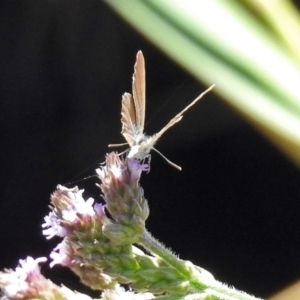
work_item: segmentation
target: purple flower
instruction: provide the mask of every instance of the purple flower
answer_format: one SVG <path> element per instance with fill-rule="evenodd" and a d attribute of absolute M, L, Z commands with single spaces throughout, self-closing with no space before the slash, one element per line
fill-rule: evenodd
<path fill-rule="evenodd" d="M 113 152 L 106 155 L 106 165 L 95 170 L 103 184 L 107 185 L 111 184 L 126 183 L 132 185 L 137 184 L 140 178 L 142 171 L 149 171 L 149 165 L 145 164 L 140 164 L 139 160 L 133 159 L 129 159 L 125 160 L 121 159 L 119 155 Z"/>
<path fill-rule="evenodd" d="M 73 291 L 64 286 L 60 287 L 56 285 L 48 279 L 45 278 L 40 272 L 39 263 L 47 261 L 45 257 L 34 259 L 32 257 L 28 257 L 24 260 L 19 260 L 19 266 L 14 270 L 5 270 L 4 272 L 0 272 L 1 299 L 12 300 L 22 300 L 39 299 L 43 300 L 50 299 L 61 299 L 84 300 L 92 300 L 89 296 Z"/>
<path fill-rule="evenodd" d="M 134 159 L 128 159 L 127 161 L 127 165 L 131 175 L 131 182 L 135 182 L 138 181 L 141 175 L 142 171 L 144 171 L 148 172 L 150 169 L 149 165 L 147 164 L 140 164 L 140 162 L 138 160 Z"/>
<path fill-rule="evenodd" d="M 82 195 L 85 190 L 78 190 L 77 187 L 70 189 L 59 185 L 56 190 L 51 197 L 52 211 L 44 219 L 44 224 L 42 224 L 42 228 L 47 228 L 43 230 L 43 234 L 49 239 L 56 235 L 62 237 L 68 236 L 74 232 L 74 231 L 86 226 L 95 219 L 99 220 L 99 216 L 97 216 L 93 206 L 94 200 L 91 198 L 85 201 Z"/>
<path fill-rule="evenodd" d="M 111 222 L 106 222 L 103 227 L 103 233 L 111 240 L 118 244 L 131 244 L 137 242 L 145 229 L 145 221 L 149 214 L 149 209 L 147 201 L 144 197 L 143 189 L 139 186 L 139 181 L 142 171 L 148 171 L 149 166 L 145 164 L 141 164 L 137 159 L 130 159 L 124 160 L 114 152 L 106 155 L 106 165 L 96 170 L 97 173 L 102 183 L 99 185 L 103 193 L 103 197 L 106 203 L 106 207 L 112 219 Z"/>
<path fill-rule="evenodd" d="M 59 264 L 64 265 L 62 266 L 70 267 L 72 264 L 72 252 L 73 252 L 71 247 L 69 247 L 65 240 L 55 247 L 53 251 L 51 252 L 50 257 L 52 260 L 52 262 L 50 264 L 51 269 L 54 265 Z"/>
<path fill-rule="evenodd" d="M 3 294 L 8 298 L 4 299 L 23 299 L 36 298 L 40 290 L 44 290 L 48 289 L 51 284 L 40 273 L 39 263 L 47 261 L 48 258 L 42 257 L 35 259 L 28 257 L 23 260 L 19 259 L 19 266 L 14 270 L 7 270 L 4 272 L 0 272 L 0 280 Z"/>

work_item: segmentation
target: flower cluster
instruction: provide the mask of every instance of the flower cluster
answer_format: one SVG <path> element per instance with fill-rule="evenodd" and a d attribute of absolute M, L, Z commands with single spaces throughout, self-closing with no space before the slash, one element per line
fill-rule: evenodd
<path fill-rule="evenodd" d="M 24 260 L 19 260 L 19 266 L 14 270 L 5 270 L 4 272 L 0 272 L 0 287 L 2 291 L 2 295 L 1 299 L 5 300 L 36 299 L 63 299 L 86 300 L 92 299 L 89 296 L 73 291 L 65 287 L 59 287 L 49 280 L 46 279 L 40 272 L 39 263 L 47 261 L 46 257 L 42 257 L 34 260 L 32 257 L 28 257 Z"/>
<path fill-rule="evenodd" d="M 145 222 L 149 214 L 149 209 L 148 204 L 144 196 L 143 189 L 139 186 L 139 181 L 142 171 L 149 171 L 149 166 L 145 164 L 141 164 L 137 159 L 129 159 L 125 161 L 121 160 L 117 154 L 111 152 L 107 157 L 105 166 L 96 170 L 97 173 L 102 183 L 99 185 L 103 193 L 103 197 L 106 203 L 106 207 L 113 221 L 105 224 L 103 228 L 104 234 L 117 244 L 130 244 L 138 242 L 139 239 L 145 229 Z"/>
<path fill-rule="evenodd" d="M 181 260 L 157 240 L 146 230 L 145 222 L 149 215 L 149 208 L 139 181 L 142 171 L 149 171 L 149 166 L 134 159 L 128 159 L 124 160 L 115 153 L 109 153 L 106 158 L 106 164 L 95 171 L 101 182 L 100 186 L 105 204 L 94 203 L 92 198 L 85 200 L 83 196 L 84 191 L 77 188 L 69 188 L 59 185 L 51 197 L 51 212 L 44 218 L 43 233 L 47 239 L 57 236 L 63 239 L 50 254 L 51 261 L 50 266 L 61 265 L 69 268 L 80 277 L 81 282 L 93 289 L 102 291 L 102 296 L 97 300 L 143 300 L 152 299 L 177 300 L 206 300 L 213 299 L 236 300 L 256 300 L 251 296 L 234 290 L 216 281 L 208 271 L 194 265 L 190 262 Z M 29 257 L 25 260 L 20 260 L 20 266 L 14 270 L 6 270 L 0 273 L 0 288 L 2 295 L 1 300 L 39 299 L 44 300 L 89 300 L 89 296 L 74 292 L 63 286 L 58 286 L 42 276 L 38 264 L 46 261 L 46 258 L 33 259 Z"/>
<path fill-rule="evenodd" d="M 123 161 L 116 153 L 107 155 L 106 165 L 96 171 L 102 183 L 100 186 L 102 190 L 106 205 L 94 204 L 94 199 L 83 200 L 83 189 L 79 191 L 77 187 L 70 189 L 59 185 L 51 197 L 52 211 L 45 218 L 43 234 L 49 238 L 56 235 L 65 238 L 54 250 L 50 256 L 53 260 L 50 265 L 60 264 L 68 267 L 80 277 L 82 282 L 92 288 L 101 290 L 115 287 L 118 282 L 130 283 L 133 279 L 128 275 L 126 279 L 118 274 L 126 271 L 128 267 L 136 268 L 137 264 L 132 243 L 137 242 L 145 227 L 145 221 L 149 213 L 147 202 L 143 196 L 143 191 L 138 183 L 142 171 L 147 169 L 147 165 L 141 165 L 135 160 Z M 108 217 L 105 210 L 109 213 Z"/>

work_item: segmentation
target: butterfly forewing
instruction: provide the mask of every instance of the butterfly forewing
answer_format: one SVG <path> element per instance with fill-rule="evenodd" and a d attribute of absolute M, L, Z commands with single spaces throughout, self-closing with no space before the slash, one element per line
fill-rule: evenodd
<path fill-rule="evenodd" d="M 141 51 L 138 51 L 136 58 L 136 62 L 134 68 L 134 72 L 132 80 L 132 90 L 136 116 L 136 124 L 138 127 L 139 131 L 143 132 L 145 120 L 145 84 L 146 86 L 145 79 L 145 64 L 144 57 Z"/>
<path fill-rule="evenodd" d="M 126 93 L 123 95 L 122 100 L 121 120 L 122 124 L 122 133 L 127 142 L 131 147 L 136 144 L 137 144 L 139 139 L 143 136 L 144 123 L 145 119 L 145 64 L 143 55 L 141 51 L 139 51 L 136 58 L 136 62 L 134 66 L 134 72 L 132 80 L 132 89 L 133 95 Z"/>

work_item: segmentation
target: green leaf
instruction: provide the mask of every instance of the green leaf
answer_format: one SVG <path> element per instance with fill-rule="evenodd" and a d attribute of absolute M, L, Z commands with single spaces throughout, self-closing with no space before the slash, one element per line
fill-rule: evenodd
<path fill-rule="evenodd" d="M 177 0 L 156 0 L 146 1 L 142 0 L 130 1 L 108 0 L 107 4 L 117 11 L 123 18 L 197 79 L 209 85 L 216 83 L 214 91 L 227 103 L 234 108 L 300 167 L 300 83 L 300 54 L 292 40 L 296 33 L 300 34 L 300 23 L 298 13 L 288 1 L 279 1 L 282 5 L 279 10 L 260 10 L 260 17 L 247 7 L 250 1 L 223 1 L 215 0 L 205 1 L 189 0 L 185 1 Z M 285 36 L 283 34 L 286 23 L 293 24 L 293 34 Z M 276 11 L 284 15 L 276 20 Z"/>

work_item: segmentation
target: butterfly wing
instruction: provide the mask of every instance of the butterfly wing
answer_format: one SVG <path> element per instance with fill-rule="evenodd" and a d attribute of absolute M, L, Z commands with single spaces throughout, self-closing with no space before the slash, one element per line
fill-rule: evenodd
<path fill-rule="evenodd" d="M 132 80 L 132 85 L 133 95 L 125 93 L 122 98 L 121 120 L 122 124 L 122 133 L 127 142 L 131 147 L 136 144 L 137 137 L 140 137 L 143 133 L 145 117 L 145 64 L 143 55 L 140 50 L 137 54 L 136 61 L 134 67 L 134 72 Z"/>
<path fill-rule="evenodd" d="M 122 97 L 122 105 L 121 116 L 122 130 L 121 132 L 124 137 L 131 148 L 134 144 L 134 140 L 136 123 L 136 113 L 135 106 L 133 100 L 132 95 L 128 93 L 125 93 Z"/>
<path fill-rule="evenodd" d="M 145 63 L 143 53 L 139 50 L 136 57 L 136 62 L 134 66 L 134 72 L 132 80 L 132 90 L 135 109 L 136 117 L 136 125 L 141 134 L 142 133 L 143 133 L 145 118 L 145 84 L 146 86 L 145 79 Z"/>
<path fill-rule="evenodd" d="M 167 125 L 162 128 L 158 133 L 153 136 L 154 142 L 153 140 L 153 144 L 156 143 L 156 142 L 167 130 L 178 122 L 182 119 L 184 113 L 195 104 L 206 94 L 211 90 L 212 90 L 215 85 L 213 83 L 213 85 L 203 92 L 194 100 L 186 107 L 173 118 L 169 121 Z"/>

